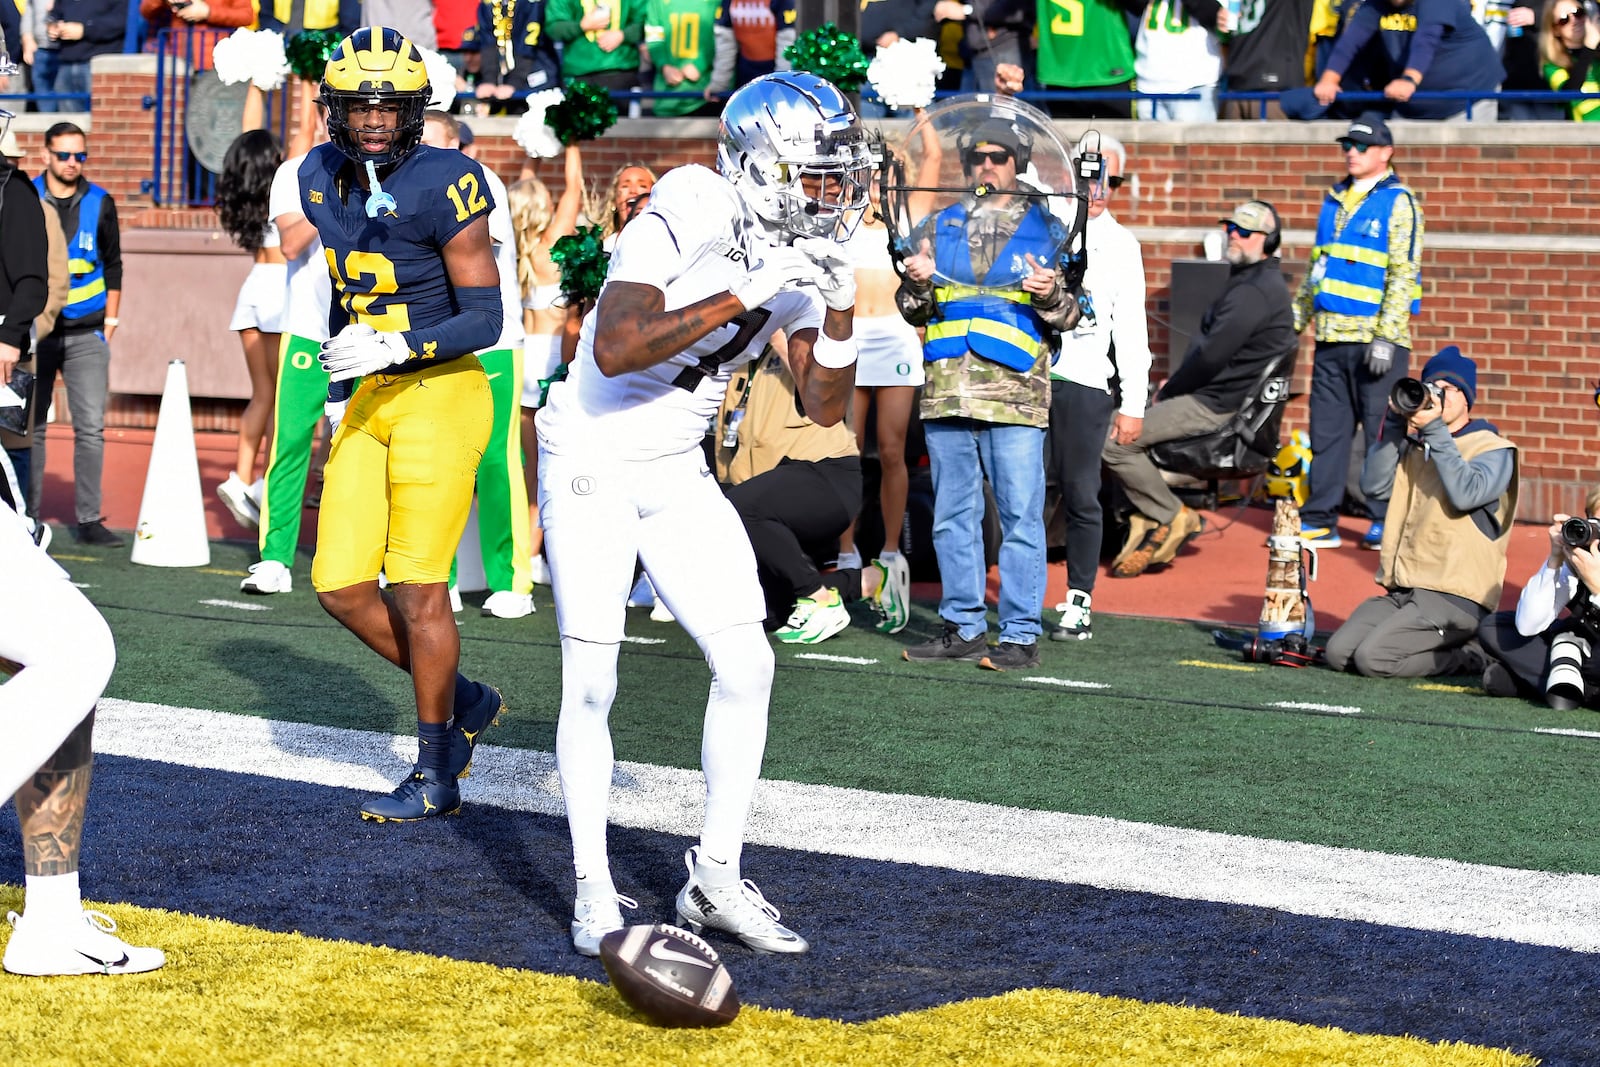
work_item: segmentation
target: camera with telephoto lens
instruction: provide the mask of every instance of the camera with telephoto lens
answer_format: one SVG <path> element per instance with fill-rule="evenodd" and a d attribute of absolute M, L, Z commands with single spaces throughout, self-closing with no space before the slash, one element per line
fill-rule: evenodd
<path fill-rule="evenodd" d="M 1317 654 L 1302 633 L 1290 632 L 1279 638 L 1254 637 L 1241 648 L 1244 661 L 1278 665 L 1299 668 L 1308 666 L 1315 662 Z"/>
<path fill-rule="evenodd" d="M 1390 394 L 1389 402 L 1393 409 L 1403 417 L 1410 417 L 1425 408 L 1440 404 L 1442 396 L 1442 386 L 1437 383 L 1423 383 L 1420 379 L 1406 377 L 1396 382 Z"/>
<path fill-rule="evenodd" d="M 1584 706 L 1587 693 L 1583 667 L 1591 653 L 1591 644 L 1581 633 L 1569 631 L 1557 635 L 1553 640 L 1550 648 L 1545 686 L 1545 696 L 1548 705 L 1557 710 L 1570 711 Z"/>
<path fill-rule="evenodd" d="M 1567 548 L 1574 549 L 1587 548 L 1600 539 L 1600 519 L 1580 517 L 1571 517 L 1563 522 L 1560 529 L 1560 539 Z"/>

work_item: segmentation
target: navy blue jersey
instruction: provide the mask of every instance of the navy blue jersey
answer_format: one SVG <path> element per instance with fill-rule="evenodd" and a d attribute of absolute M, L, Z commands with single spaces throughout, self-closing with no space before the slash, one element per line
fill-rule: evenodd
<path fill-rule="evenodd" d="M 369 192 L 355 179 L 356 167 L 331 143 L 313 149 L 299 169 L 300 191 L 304 215 L 318 228 L 335 294 L 329 314 L 331 337 L 348 322 L 359 322 L 382 332 L 400 333 L 439 326 L 459 312 L 442 254 L 445 245 L 471 222 L 490 213 L 493 200 L 479 164 L 458 151 L 416 146 L 382 181 L 382 191 L 395 199 L 395 211 L 368 218 Z M 433 354 L 418 351 L 418 359 L 397 366 L 394 371 L 415 369 Z M 339 197 L 339 172 L 343 171 L 344 198 Z"/>

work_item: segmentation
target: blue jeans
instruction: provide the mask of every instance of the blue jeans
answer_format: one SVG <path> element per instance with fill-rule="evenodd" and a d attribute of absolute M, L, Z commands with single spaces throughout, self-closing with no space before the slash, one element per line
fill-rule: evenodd
<path fill-rule="evenodd" d="M 36 51 L 33 67 L 33 88 L 36 93 L 77 93 L 88 94 L 90 90 L 90 65 L 88 61 L 63 63 L 59 61 L 58 51 L 40 48 Z M 89 103 L 51 100 L 43 100 L 36 103 L 39 112 L 76 112 L 89 110 Z"/>
<path fill-rule="evenodd" d="M 999 610 L 1000 640 L 1021 645 L 1035 645 L 1042 630 L 1042 614 L 1047 575 L 1044 515 L 1044 428 L 987 423 L 964 419 L 941 419 L 923 423 L 934 488 L 933 540 L 942 582 L 940 617 L 957 627 L 963 641 L 987 634 L 985 599 L 987 573 L 983 533 L 984 502 L 983 483 L 986 472 L 993 490 L 1001 527 Z"/>

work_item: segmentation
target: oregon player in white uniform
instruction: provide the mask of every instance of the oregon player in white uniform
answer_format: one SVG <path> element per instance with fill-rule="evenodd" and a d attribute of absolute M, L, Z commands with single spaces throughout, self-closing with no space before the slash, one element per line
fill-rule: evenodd
<path fill-rule="evenodd" d="M 707 470 L 700 445 L 733 370 L 755 358 L 774 331 L 785 330 L 800 398 L 811 418 L 828 426 L 843 419 L 854 386 L 853 277 L 838 243 L 865 206 L 870 161 L 861 125 L 839 90 L 816 76 L 784 73 L 758 78 L 733 95 L 723 113 L 718 171 L 690 165 L 668 173 L 654 186 L 648 208 L 621 233 L 596 310 L 586 319 L 568 381 L 554 387 L 540 419 L 540 500 L 563 649 L 563 692 L 556 754 L 573 842 L 577 885 L 573 938 L 579 952 L 596 955 L 601 936 L 624 925 L 608 863 L 604 827 L 614 756 L 606 717 L 615 694 L 617 658 L 636 556 L 665 603 L 703 650 L 714 673 L 701 747 L 708 799 L 700 844 L 687 851 L 689 879 L 675 900 L 681 922 L 726 931 L 762 951 L 803 952 L 808 946 L 739 871 L 744 827 L 764 748 L 774 658 L 761 625 L 766 611 L 753 554 L 740 520 Z"/>

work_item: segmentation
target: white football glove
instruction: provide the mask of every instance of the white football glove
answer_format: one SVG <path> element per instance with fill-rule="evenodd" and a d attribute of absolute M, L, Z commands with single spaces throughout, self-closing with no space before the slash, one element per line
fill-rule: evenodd
<path fill-rule="evenodd" d="M 344 327 L 338 335 L 321 344 L 319 358 L 331 381 L 337 382 L 371 374 L 411 359 L 413 355 L 401 334 L 380 332 L 367 325 L 353 323 Z"/>
<path fill-rule="evenodd" d="M 331 440 L 343 418 L 347 409 L 349 400 L 337 401 L 325 401 L 324 410 L 325 416 L 329 424 L 329 439 Z"/>
<path fill-rule="evenodd" d="M 817 282 L 818 289 L 828 307 L 836 311 L 846 311 L 854 306 L 856 298 L 856 283 L 853 270 L 845 250 L 839 243 L 820 237 L 804 237 L 796 240 L 793 246 L 802 250 L 814 260 L 823 271 L 823 278 Z"/>
<path fill-rule="evenodd" d="M 781 289 L 803 283 L 820 284 L 824 271 L 808 254 L 794 247 L 764 247 L 761 261 L 753 265 L 748 273 L 729 289 L 741 302 L 748 311 L 768 303 Z"/>

